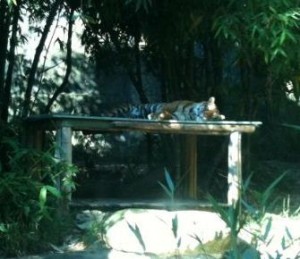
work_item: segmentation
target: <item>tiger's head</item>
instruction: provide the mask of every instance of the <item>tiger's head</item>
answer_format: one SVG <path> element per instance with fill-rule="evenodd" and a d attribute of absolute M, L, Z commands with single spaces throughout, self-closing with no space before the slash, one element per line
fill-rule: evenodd
<path fill-rule="evenodd" d="M 225 116 L 221 114 L 216 104 L 215 103 L 215 97 L 210 97 L 206 103 L 205 106 L 204 111 L 202 111 L 203 115 L 203 119 L 206 120 L 224 120 L 225 118 Z"/>

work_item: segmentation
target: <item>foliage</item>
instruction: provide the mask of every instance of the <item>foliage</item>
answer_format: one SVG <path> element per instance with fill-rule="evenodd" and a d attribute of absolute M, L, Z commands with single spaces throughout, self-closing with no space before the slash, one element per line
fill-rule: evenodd
<path fill-rule="evenodd" d="M 56 188 L 56 182 L 58 178 L 65 177 L 68 169 L 72 174 L 72 169 L 58 163 L 52 156 L 50 152 L 41 153 L 24 147 L 17 141 L 18 135 L 13 138 L 2 135 L 0 144 L 6 146 L 9 151 L 9 171 L 0 164 L 0 202 L 1 206 L 0 215 L 0 254 L 7 255 L 19 255 L 28 252 L 38 252 L 42 249 L 46 249 L 50 242 L 56 243 L 61 241 L 62 235 L 68 224 L 64 224 L 69 220 L 65 214 L 65 222 L 61 221 L 57 208 L 64 198 L 64 194 Z"/>
<path fill-rule="evenodd" d="M 215 34 L 219 41 L 235 52 L 235 57 L 232 61 L 240 71 L 241 94 L 248 99 L 249 107 L 251 113 L 255 112 L 260 102 L 264 100 L 269 111 L 266 118 L 270 120 L 275 120 L 274 114 L 278 113 L 282 106 L 282 101 L 285 89 L 284 86 L 287 81 L 292 81 L 295 86 L 294 90 L 298 93 L 299 64 L 298 63 L 299 51 L 297 47 L 300 39 L 299 34 L 299 28 L 300 10 L 298 1 L 285 1 L 278 0 L 274 1 L 252 1 L 248 3 L 241 1 L 231 1 L 217 12 L 213 24 Z"/>
<path fill-rule="evenodd" d="M 133 233 L 137 239 L 143 250 L 144 251 L 146 251 L 146 248 L 141 232 L 139 227 L 136 223 L 134 226 L 129 223 L 127 223 L 129 228 Z"/>
<path fill-rule="evenodd" d="M 230 230 L 230 249 L 229 253 L 228 258 L 248 258 L 247 255 L 252 254 L 251 258 L 259 258 L 258 254 L 253 254 L 253 251 L 248 250 L 241 250 L 239 244 L 239 234 L 243 228 L 244 228 L 252 221 L 257 222 L 260 226 L 263 223 L 267 210 L 274 209 L 274 204 L 277 200 L 270 202 L 271 196 L 279 182 L 284 178 L 285 174 L 283 174 L 273 181 L 266 190 L 256 197 L 256 205 L 254 208 L 253 204 L 248 203 L 245 198 L 248 193 L 251 177 L 248 178 L 245 182 L 242 189 L 242 194 L 241 201 L 236 203 L 235 206 L 229 206 L 228 208 L 224 208 L 216 202 L 216 200 L 212 197 L 208 198 L 216 211 L 226 223 Z M 257 242 L 262 239 L 266 240 L 266 238 L 269 234 L 272 224 L 271 220 L 268 222 L 263 234 L 261 233 L 262 229 L 252 233 L 254 242 Z"/>
<path fill-rule="evenodd" d="M 170 199 L 172 204 L 174 202 L 175 194 L 177 187 L 176 185 L 175 187 L 174 181 L 172 179 L 170 174 L 166 168 L 164 171 L 164 172 L 166 183 L 166 185 L 160 182 L 158 182 L 159 184 L 163 189 Z"/>
<path fill-rule="evenodd" d="M 1 41 L 4 50 L 0 54 L 0 117 L 3 122 L 7 122 L 13 116 L 26 116 L 34 112 L 41 111 L 47 112 L 60 95 L 68 89 L 71 70 L 72 38 L 73 24 L 74 20 L 73 11 L 69 9 L 63 0 L 43 1 L 10 1 L 2 0 L 0 7 L 0 25 L 3 29 L 5 33 Z M 53 50 L 60 51 L 65 58 L 60 57 L 59 62 L 52 60 Z M 68 31 L 67 37 L 61 33 L 57 34 L 57 30 Z M 65 75 L 59 71 L 65 65 Z M 31 44 L 38 44 L 33 49 Z M 33 38 L 37 39 L 33 43 Z M 59 56 L 58 52 L 55 56 Z M 50 74 L 52 78 L 48 78 Z"/>
<path fill-rule="evenodd" d="M 225 1 L 216 0 L 207 2 L 193 0 L 185 2 L 181 0 L 169 1 L 147 0 L 134 0 L 126 1 L 112 0 L 90 1 L 12 1 L 4 0 L 1 9 L 10 19 L 8 25 L 3 18 L 0 22 L 8 29 L 2 38 L 3 54 L 0 50 L 0 100 L 0 117 L 6 122 L 10 116 L 17 116 L 34 113 L 49 112 L 59 109 L 65 112 L 95 113 L 99 104 L 107 97 L 102 93 L 110 87 L 105 81 L 95 86 L 86 80 L 86 75 L 93 73 L 91 69 L 79 77 L 77 71 L 73 71 L 79 57 L 70 54 L 72 47 L 70 38 L 65 39 L 55 36 L 54 32 L 61 27 L 71 35 L 73 20 L 81 18 L 84 25 L 82 40 L 87 50 L 97 65 L 97 74 L 126 74 L 137 91 L 140 101 L 186 99 L 204 100 L 211 95 L 216 96 L 221 108 L 229 119 L 256 119 L 272 122 L 280 120 L 288 121 L 293 119 L 290 113 L 297 113 L 297 107 L 288 103 L 285 94 L 285 83 L 290 80 L 298 97 L 298 74 L 299 12 L 298 1 L 283 0 L 246 2 L 237 0 Z M 32 35 L 38 39 L 38 47 L 29 58 L 22 50 Z M 159 84 L 160 91 L 154 98 L 148 95 L 154 84 Z M 56 58 L 49 63 L 51 48 L 58 45 Z M 73 100 L 77 93 L 85 100 L 79 105 Z M 30 34 L 26 33 L 22 28 L 23 23 L 28 23 Z M 152 76 L 151 82 L 147 84 L 146 77 Z M 122 92 L 121 86 L 118 86 L 117 92 Z M 92 87 L 97 87 L 96 91 L 90 91 Z M 45 22 L 48 27 L 40 27 Z M 75 8 L 77 13 L 71 15 Z M 73 98 L 66 98 L 67 94 Z"/>
<path fill-rule="evenodd" d="M 210 95 L 216 95 L 228 110 L 229 117 L 252 119 L 259 117 L 272 121 L 277 118 L 276 114 L 283 110 L 285 95 L 284 84 L 290 79 L 295 85 L 294 91 L 298 92 L 298 59 L 299 53 L 297 46 L 300 40 L 298 31 L 299 9 L 297 1 L 254 1 L 250 3 L 243 1 L 220 1 L 216 0 L 208 2 L 196 1 L 183 2 L 179 0 L 170 2 L 154 1 L 92 1 L 87 5 L 81 7 L 86 26 L 83 36 L 83 41 L 87 49 L 93 56 L 104 71 L 112 71 L 118 67 L 128 73 L 140 96 L 142 102 L 148 99 L 144 74 L 151 74 L 155 76 L 161 86 L 161 98 L 165 100 L 184 99 L 202 99 Z"/>
<path fill-rule="evenodd" d="M 271 62 L 278 58 L 282 57 L 286 58 L 290 57 L 290 59 L 295 58 L 292 54 L 295 51 L 293 48 L 299 39 L 297 34 L 298 24 L 300 17 L 300 10 L 297 1 L 277 1 L 253 1 L 249 3 L 235 1 L 231 1 L 227 7 L 231 12 L 219 14 L 214 23 L 214 27 L 216 30 L 216 36 L 222 35 L 226 39 L 236 43 L 236 45 L 242 55 L 251 58 L 249 55 L 255 51 L 259 54 L 260 51 L 267 63 Z M 247 55 L 246 51 L 251 51 Z M 293 52 L 288 54 L 289 50 Z"/>

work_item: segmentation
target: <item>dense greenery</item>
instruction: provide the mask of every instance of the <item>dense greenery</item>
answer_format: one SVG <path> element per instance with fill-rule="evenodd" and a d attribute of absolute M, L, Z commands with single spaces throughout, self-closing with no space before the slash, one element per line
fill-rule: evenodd
<path fill-rule="evenodd" d="M 84 23 L 84 33 L 82 38 L 87 50 L 92 53 L 98 68 L 112 74 L 118 66 L 126 71 L 137 91 L 142 102 L 149 100 L 144 84 L 144 74 L 151 74 L 157 78 L 161 88 L 161 99 L 165 100 L 184 99 L 205 99 L 210 95 L 215 95 L 230 117 L 248 119 L 261 118 L 263 112 L 266 119 L 276 120 L 288 104 L 285 103 L 285 83 L 292 82 L 297 97 L 299 81 L 298 68 L 299 18 L 299 2 L 286 0 L 264 1 L 222 1 L 216 0 L 208 2 L 192 0 L 184 2 L 180 0 L 172 1 L 138 0 L 125 1 L 113 0 L 89 1 L 33 1 L 2 1 L 1 2 L 1 18 L 0 22 L 3 33 L 1 41 L 0 66 L 0 112 L 2 121 L 8 121 L 9 108 L 13 108 L 12 114 L 25 116 L 34 112 L 50 112 L 61 93 L 76 90 L 70 86 L 70 75 L 77 58 L 72 53 L 72 33 L 74 20 L 81 18 Z M 49 53 L 49 40 L 52 36 L 50 29 L 57 26 L 57 19 L 64 19 L 64 29 L 68 32 L 65 38 L 55 38 L 62 52 L 61 62 L 65 62 L 65 74 L 59 76 L 64 80 L 50 80 L 44 76 L 49 68 L 45 67 L 43 52 Z M 21 27 L 22 21 L 28 21 L 30 32 L 39 38 L 33 58 L 29 60 L 20 50 L 25 44 L 29 35 Z M 81 85 L 81 91 L 87 90 Z M 74 16 L 74 10 L 79 15 Z"/>
<path fill-rule="evenodd" d="M 168 100 L 181 99 L 203 99 L 210 95 L 215 95 L 225 107 L 229 109 L 229 116 L 247 119 L 261 117 L 263 112 L 266 119 L 271 120 L 277 120 L 285 100 L 284 86 L 287 81 L 292 81 L 296 91 L 298 91 L 298 50 L 297 45 L 299 41 L 298 26 L 299 22 L 299 1 L 253 1 L 249 3 L 242 1 L 212 1 L 208 2 L 200 1 L 126 1 L 107 1 L 94 1 L 92 5 L 83 6 L 83 12 L 87 19 L 87 24 L 83 39 L 89 50 L 98 57 L 103 65 L 108 66 L 106 57 L 118 64 L 122 64 L 127 71 L 140 96 L 142 103 L 148 99 L 142 88 L 143 83 L 141 62 L 145 62 L 147 73 L 152 73 L 158 78 L 162 88 L 162 99 Z M 143 39 L 145 43 L 144 51 L 139 51 L 138 46 Z"/>
<path fill-rule="evenodd" d="M 300 77 L 299 71 L 300 15 L 300 0 L 255 0 L 251 1 L 231 0 L 213 0 L 209 1 L 189 0 L 91 0 L 87 1 L 57 0 L 44 1 L 38 0 L 0 0 L 0 132 L 7 132 L 0 135 L 0 199 L 1 203 L 0 222 L 0 245 L 15 253 L 31 248 L 19 242 L 22 232 L 28 233 L 28 240 L 38 240 L 42 234 L 40 222 L 53 218 L 52 210 L 48 206 L 48 198 L 43 198 L 47 192 L 51 194 L 50 204 L 60 196 L 50 179 L 60 171 L 51 159 L 52 153 L 37 154 L 23 147 L 20 128 L 15 127 L 18 120 L 35 113 L 48 113 L 59 110 L 65 112 L 76 111 L 91 113 L 90 103 L 95 104 L 105 99 L 100 90 L 107 87 L 87 80 L 88 74 L 96 73 L 89 66 L 83 67 L 82 57 L 73 51 L 74 22 L 81 20 L 83 27 L 82 41 L 91 59 L 91 64 L 96 64 L 97 73 L 117 75 L 121 71 L 127 75 L 135 89 L 141 103 L 150 100 L 145 82 L 145 77 L 151 75 L 160 89 L 159 101 L 182 99 L 202 100 L 214 94 L 222 111 L 229 119 L 262 120 L 267 127 L 252 139 L 252 149 L 256 156 L 246 153 L 249 160 L 272 159 L 294 162 L 299 160 L 299 134 L 277 126 L 282 122 L 299 124 L 299 110 L 298 104 Z M 84 94 L 81 105 L 74 101 L 72 94 Z M 56 57 L 50 57 L 50 47 L 60 46 Z M 54 37 L 54 31 L 62 27 L 65 37 Z M 28 47 L 29 37 L 34 37 L 36 45 Z M 38 172 L 42 163 L 44 171 Z"/>
<path fill-rule="evenodd" d="M 57 188 L 57 182 L 60 177 L 65 184 L 70 184 L 69 178 L 75 173 L 74 169 L 68 165 L 55 161 L 50 151 L 46 152 L 39 152 L 35 150 L 23 147 L 18 140 L 19 136 L 16 130 L 11 127 L 2 127 L 0 131 L 1 137 L 0 145 L 6 149 L 8 159 L 8 164 L 0 168 L 0 202 L 1 206 L 0 215 L 0 256 L 7 255 L 20 255 L 26 252 L 39 252 L 49 248 L 49 242 L 53 243 L 57 243 L 61 242 L 65 232 L 68 228 L 68 215 L 62 215 L 64 209 L 58 210 L 56 209 L 62 206 L 66 195 Z"/>

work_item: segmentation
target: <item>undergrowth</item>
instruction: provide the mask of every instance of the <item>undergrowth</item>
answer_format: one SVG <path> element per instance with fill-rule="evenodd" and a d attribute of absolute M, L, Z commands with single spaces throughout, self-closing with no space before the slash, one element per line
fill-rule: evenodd
<path fill-rule="evenodd" d="M 5 152 L 5 160 L 1 158 L 0 169 L 0 256 L 17 256 L 25 254 L 38 252 L 47 250 L 50 244 L 56 244 L 62 241 L 63 236 L 70 222 L 66 214 L 62 219 L 59 208 L 66 194 L 62 193 L 56 186 L 57 179 L 61 178 L 65 184 L 75 187 L 71 180 L 76 171 L 73 167 L 56 161 L 52 155 L 52 150 L 45 152 L 40 152 L 24 147 L 19 139 L 18 132 L 11 128 L 1 126 L 0 131 L 0 141 L 2 156 Z"/>

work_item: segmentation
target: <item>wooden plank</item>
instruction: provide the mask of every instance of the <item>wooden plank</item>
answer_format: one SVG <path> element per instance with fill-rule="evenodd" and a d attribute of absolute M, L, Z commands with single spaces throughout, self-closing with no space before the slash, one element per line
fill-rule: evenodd
<path fill-rule="evenodd" d="M 246 133 L 250 133 L 254 132 L 256 127 L 252 125 L 245 125 L 223 124 L 219 124 L 217 125 L 213 124 L 193 123 L 171 122 L 161 122 L 151 123 L 139 122 L 131 123 L 133 122 L 114 121 L 113 124 L 117 130 L 135 131 L 139 131 L 161 133 L 169 133 L 201 135 L 225 135 L 237 131 Z"/>
<path fill-rule="evenodd" d="M 90 116 L 53 115 L 41 115 L 39 116 L 32 116 L 25 121 L 30 124 L 35 124 L 38 128 L 50 130 L 62 127 L 70 127 L 74 130 L 80 130 L 87 131 L 91 133 L 102 132 L 136 131 L 140 131 L 152 133 L 165 133 L 188 134 L 219 135 L 230 134 L 231 132 L 238 131 L 246 133 L 252 133 L 262 122 L 247 122 L 225 121 L 206 121 L 202 122 L 188 121 L 154 121 L 139 119 L 117 118 L 110 118 Z"/>
<path fill-rule="evenodd" d="M 241 133 L 239 132 L 234 132 L 232 133 L 231 133 L 229 138 L 228 155 L 228 192 L 227 197 L 228 205 L 232 205 L 235 206 L 238 201 L 239 201 L 241 193 L 242 176 L 242 172 L 241 149 Z"/>

